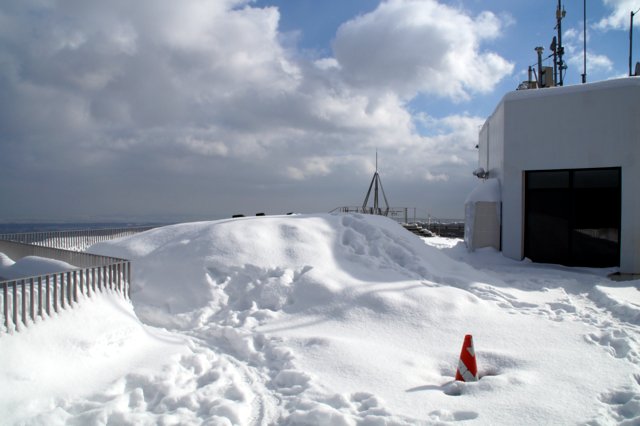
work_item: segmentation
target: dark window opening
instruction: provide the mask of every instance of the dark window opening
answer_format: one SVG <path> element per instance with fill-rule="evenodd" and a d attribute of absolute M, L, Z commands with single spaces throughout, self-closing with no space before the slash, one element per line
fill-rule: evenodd
<path fill-rule="evenodd" d="M 525 171 L 525 256 L 536 262 L 557 263 L 573 266 L 608 267 L 619 266 L 620 250 L 620 221 L 621 189 L 620 168 L 609 168 L 605 169 L 588 169 L 537 171 Z"/>

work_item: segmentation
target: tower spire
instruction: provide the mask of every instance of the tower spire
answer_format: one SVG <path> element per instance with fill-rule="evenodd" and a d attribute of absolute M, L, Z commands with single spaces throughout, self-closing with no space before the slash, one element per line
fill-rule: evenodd
<path fill-rule="evenodd" d="M 365 213 L 381 215 L 387 216 L 390 209 L 382 184 L 381 179 L 378 172 L 378 153 L 376 148 L 376 169 L 368 190 L 368 191 L 362 206 L 362 212 Z M 384 211 L 379 207 L 379 196 L 378 198 L 379 188 L 380 188 L 386 207 Z M 374 194 L 373 207 L 367 207 L 368 201 L 371 194 L 372 189 L 374 190 Z"/>

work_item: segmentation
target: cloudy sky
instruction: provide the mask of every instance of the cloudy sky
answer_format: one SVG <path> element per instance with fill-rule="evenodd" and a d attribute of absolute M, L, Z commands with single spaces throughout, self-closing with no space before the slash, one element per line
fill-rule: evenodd
<path fill-rule="evenodd" d="M 505 93 L 515 89 L 536 59 L 534 46 L 548 47 L 554 34 L 556 1 L 468 0 L 172 0 L 102 1 L 84 0 L 25 0 L 0 2 L 0 221 L 185 220 L 221 218 L 236 213 L 326 212 L 336 207 L 362 205 L 379 154 L 379 170 L 391 206 L 416 208 L 418 216 L 462 218 L 464 198 L 475 184 L 477 130 Z M 640 9 L 640 0 L 589 0 L 587 14 L 588 82 L 618 77 L 627 74 L 629 11 Z M 582 71 L 583 1 L 565 1 L 567 13 L 563 25 L 567 64 L 566 84 L 579 84 Z M 640 61 L 640 36 L 634 54 Z"/>

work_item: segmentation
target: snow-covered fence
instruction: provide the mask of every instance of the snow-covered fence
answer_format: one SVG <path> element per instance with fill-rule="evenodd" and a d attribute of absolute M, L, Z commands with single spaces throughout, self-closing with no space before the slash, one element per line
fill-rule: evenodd
<path fill-rule="evenodd" d="M 401 223 L 407 223 L 409 220 L 409 208 L 405 207 L 392 207 L 387 210 L 378 208 L 376 212 L 373 208 L 367 208 L 363 210 L 362 207 L 348 206 L 344 206 L 342 207 L 336 207 L 328 213 L 340 212 L 341 213 L 355 213 L 372 214 L 383 215 L 393 219 Z"/>
<path fill-rule="evenodd" d="M 27 244 L 64 249 L 81 251 L 98 242 L 136 234 L 154 228 L 154 226 L 147 226 L 143 227 L 130 227 L 99 229 L 72 230 L 60 231 L 47 231 L 22 233 L 0 234 L 0 240 L 6 240 L 19 242 Z"/>
<path fill-rule="evenodd" d="M 38 276 L 7 279 L 0 278 L 0 312 L 3 316 L 0 332 L 8 332 L 19 331 L 30 324 L 73 306 L 96 293 L 112 292 L 126 298 L 130 296 L 131 268 L 128 260 L 30 244 L 13 241 L 0 240 L 0 252 L 15 260 L 30 256 L 36 256 L 65 262 L 73 267 L 73 269 Z"/>
<path fill-rule="evenodd" d="M 465 224 L 463 221 L 453 221 L 449 222 L 439 221 L 432 221 L 428 222 L 418 222 L 420 226 L 439 236 L 451 238 L 464 238 L 464 234 Z"/>
<path fill-rule="evenodd" d="M 397 207 L 395 208 L 390 208 L 386 216 L 397 221 L 410 231 L 422 236 L 430 235 L 429 233 L 444 237 L 455 238 L 464 238 L 464 220 L 456 219 L 441 219 L 437 218 L 419 219 L 416 216 L 416 208 Z M 338 212 L 343 213 L 383 214 L 385 212 L 380 209 L 376 212 L 369 208 L 364 210 L 360 207 L 346 206 L 344 207 L 338 207 L 330 211 L 330 213 Z M 428 230 L 428 233 L 423 233 L 422 229 Z M 412 210 L 413 212 L 413 217 L 409 217 Z"/>
<path fill-rule="evenodd" d="M 83 268 L 97 266 L 103 266 L 111 263 L 113 258 L 76 251 L 31 244 L 22 242 L 2 240 L 0 238 L 0 253 L 3 253 L 15 261 L 28 256 L 37 256 L 60 261 L 66 262 L 76 267 Z"/>
<path fill-rule="evenodd" d="M 61 310 L 72 307 L 82 301 L 82 298 L 89 297 L 96 293 L 100 293 L 108 291 L 118 294 L 125 298 L 129 298 L 130 286 L 130 261 L 120 260 L 103 266 L 98 266 L 44 275 L 4 281 L 0 281 L 0 301 L 2 305 L 3 325 L 0 330 L 7 332 L 18 331 L 39 319 L 44 319 Z"/>

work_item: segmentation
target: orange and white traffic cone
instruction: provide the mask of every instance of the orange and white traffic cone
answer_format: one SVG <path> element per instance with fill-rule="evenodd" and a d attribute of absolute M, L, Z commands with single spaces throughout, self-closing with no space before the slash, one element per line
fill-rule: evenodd
<path fill-rule="evenodd" d="M 461 352 L 455 379 L 459 381 L 469 382 L 478 381 L 477 368 L 472 335 L 465 335 L 464 341 Z"/>

